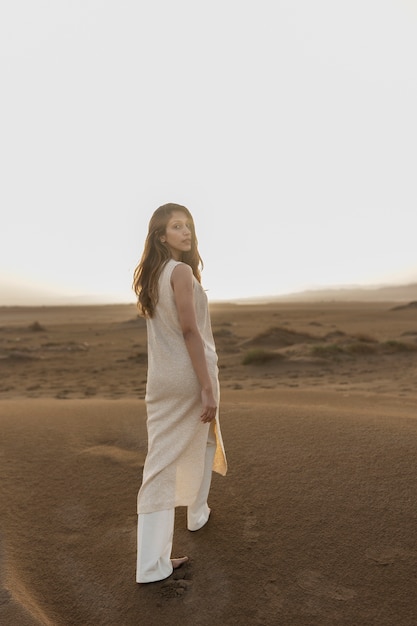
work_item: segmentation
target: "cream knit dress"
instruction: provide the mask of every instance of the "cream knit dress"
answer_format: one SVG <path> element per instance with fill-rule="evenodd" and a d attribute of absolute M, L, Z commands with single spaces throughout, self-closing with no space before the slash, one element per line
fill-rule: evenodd
<path fill-rule="evenodd" d="M 142 483 L 138 496 L 137 511 L 141 514 L 191 505 L 197 496 L 203 475 L 209 424 L 203 424 L 200 419 L 201 409 L 201 388 L 188 353 L 179 322 L 171 281 L 172 270 L 180 263 L 171 259 L 164 266 L 159 279 L 159 298 L 153 318 L 147 319 L 148 347 L 148 371 L 146 392 L 148 451 L 144 467 Z M 210 320 L 206 293 L 194 277 L 194 294 L 197 322 L 204 344 L 206 358 L 215 395 L 219 403 L 219 392 L 217 358 Z M 225 476 L 227 469 L 226 460 L 217 410 L 215 424 L 216 450 L 212 469 Z"/>

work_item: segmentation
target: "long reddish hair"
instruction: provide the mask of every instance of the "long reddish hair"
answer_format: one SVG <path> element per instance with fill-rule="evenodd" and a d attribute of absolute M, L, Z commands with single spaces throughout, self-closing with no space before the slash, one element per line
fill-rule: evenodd
<path fill-rule="evenodd" d="M 191 268 L 196 279 L 201 282 L 200 270 L 204 266 L 198 250 L 198 243 L 195 231 L 194 223 L 191 213 L 186 207 L 173 203 L 169 203 L 159 207 L 152 215 L 150 222 L 142 256 L 134 271 L 132 287 L 138 298 L 137 305 L 140 313 L 145 317 L 153 318 L 158 298 L 158 280 L 164 266 L 171 257 L 169 248 L 161 242 L 160 238 L 165 235 L 168 222 L 173 212 L 178 211 L 185 213 L 190 223 L 191 235 L 191 250 L 182 254 L 181 261 L 188 264 Z"/>

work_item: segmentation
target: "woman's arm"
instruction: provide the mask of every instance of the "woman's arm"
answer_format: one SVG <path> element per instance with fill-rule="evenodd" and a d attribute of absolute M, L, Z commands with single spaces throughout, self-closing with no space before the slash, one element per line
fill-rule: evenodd
<path fill-rule="evenodd" d="M 180 264 L 175 267 L 172 273 L 171 279 L 178 316 L 184 339 L 192 364 L 202 389 L 202 403 L 203 407 L 201 415 L 201 420 L 205 423 L 212 421 L 215 417 L 217 409 L 217 403 L 215 398 L 206 360 L 203 341 L 197 325 L 196 315 L 194 302 L 193 283 L 193 276 L 191 268 L 185 264 Z"/>

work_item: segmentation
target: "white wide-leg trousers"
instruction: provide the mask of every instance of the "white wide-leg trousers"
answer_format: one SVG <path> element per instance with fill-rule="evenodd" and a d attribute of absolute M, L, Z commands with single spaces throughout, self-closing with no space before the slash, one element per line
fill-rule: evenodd
<path fill-rule="evenodd" d="M 173 569 L 171 561 L 171 554 L 174 530 L 175 508 L 138 515 L 137 538 L 137 557 L 136 582 L 141 583 L 153 582 L 164 579 L 171 575 Z M 213 461 L 216 448 L 216 441 L 213 422 L 209 428 L 203 477 L 199 491 L 193 504 L 187 507 L 187 526 L 190 531 L 195 531 L 201 528 L 208 520 L 210 512 L 207 502 L 211 482 Z"/>

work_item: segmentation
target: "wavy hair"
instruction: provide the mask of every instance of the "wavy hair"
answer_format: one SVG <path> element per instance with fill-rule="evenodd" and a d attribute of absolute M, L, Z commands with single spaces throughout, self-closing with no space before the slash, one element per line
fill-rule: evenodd
<path fill-rule="evenodd" d="M 191 238 L 191 250 L 182 253 L 181 261 L 189 265 L 196 279 L 201 282 L 200 270 L 204 266 L 198 250 L 198 243 L 195 231 L 194 223 L 191 213 L 186 207 L 173 203 L 169 203 L 159 207 L 152 215 L 150 222 L 142 256 L 134 271 L 132 287 L 138 298 L 137 306 L 141 315 L 149 318 L 153 317 L 158 299 L 158 280 L 164 266 L 171 257 L 169 249 L 160 239 L 165 234 L 168 222 L 173 212 L 178 211 L 185 213 L 190 222 Z"/>

